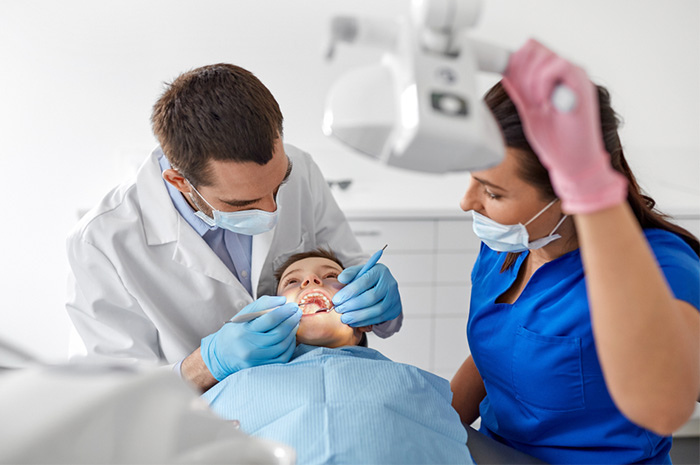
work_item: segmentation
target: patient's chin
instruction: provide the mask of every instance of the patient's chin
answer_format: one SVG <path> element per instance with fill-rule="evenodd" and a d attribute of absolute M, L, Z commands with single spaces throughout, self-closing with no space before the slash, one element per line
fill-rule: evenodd
<path fill-rule="evenodd" d="M 296 336 L 297 343 L 317 346 L 336 347 L 347 345 L 352 345 L 354 340 L 354 330 L 350 327 L 332 319 L 321 317 L 302 318 Z"/>

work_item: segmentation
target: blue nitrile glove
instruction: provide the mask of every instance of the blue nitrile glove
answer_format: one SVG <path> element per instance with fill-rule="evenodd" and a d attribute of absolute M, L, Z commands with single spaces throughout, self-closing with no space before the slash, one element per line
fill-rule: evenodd
<path fill-rule="evenodd" d="M 296 334 L 302 313 L 296 303 L 286 303 L 285 296 L 262 296 L 257 300 L 243 308 L 240 313 L 249 313 L 277 307 L 276 309 L 251 321 L 243 323 L 225 323 L 220 330 L 201 340 L 201 355 L 204 362 L 214 377 L 219 381 L 231 374 L 245 368 L 272 363 L 284 363 L 290 360 L 296 345 Z"/>
<path fill-rule="evenodd" d="M 347 285 L 335 294 L 332 300 L 336 311 L 342 314 L 341 321 L 353 327 L 359 327 L 377 324 L 394 319 L 401 314 L 402 308 L 397 282 L 387 267 L 381 263 L 377 263 L 355 281 L 353 280 L 362 267 L 362 265 L 353 266 L 346 269 L 338 276 L 338 281 Z"/>

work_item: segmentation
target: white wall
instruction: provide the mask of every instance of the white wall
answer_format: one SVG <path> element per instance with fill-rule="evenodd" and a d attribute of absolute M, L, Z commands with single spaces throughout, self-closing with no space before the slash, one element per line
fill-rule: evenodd
<path fill-rule="evenodd" d="M 431 176 L 396 171 L 352 155 L 320 133 L 325 88 L 347 65 L 322 61 L 329 18 L 337 12 L 393 17 L 408 12 L 408 0 L 199 0 L 195 1 L 151 0 L 0 0 L 0 177 L 5 206 L 0 233 L 1 276 L 0 336 L 52 361 L 65 357 L 69 322 L 63 308 L 67 267 L 63 240 L 76 219 L 76 212 L 94 204 L 107 190 L 124 178 L 155 144 L 149 125 L 150 109 L 166 81 L 193 67 L 220 61 L 236 63 L 256 73 L 278 98 L 285 116 L 285 139 L 313 152 L 327 177 L 354 177 L 356 196 L 345 195 L 348 208 L 363 208 L 362 192 L 382 184 L 379 202 L 388 207 L 410 204 L 425 207 L 455 205 L 465 184 L 465 175 Z M 679 185 L 696 196 L 700 169 L 700 3 L 695 0 L 485 0 L 482 19 L 472 35 L 516 48 L 532 35 L 585 67 L 593 78 L 611 89 L 615 105 L 627 121 L 622 133 L 632 164 L 647 174 L 648 183 Z M 341 50 L 349 64 L 366 60 L 360 54 Z M 484 90 L 497 78 L 482 77 Z"/>

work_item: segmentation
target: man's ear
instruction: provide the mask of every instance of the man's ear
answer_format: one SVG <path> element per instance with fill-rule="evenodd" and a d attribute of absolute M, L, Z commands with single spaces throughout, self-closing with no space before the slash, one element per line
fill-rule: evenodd
<path fill-rule="evenodd" d="M 163 171 L 162 175 L 163 179 L 172 185 L 177 189 L 184 194 L 188 194 L 191 192 L 191 188 L 189 184 L 183 176 L 176 170 L 171 168 Z"/>

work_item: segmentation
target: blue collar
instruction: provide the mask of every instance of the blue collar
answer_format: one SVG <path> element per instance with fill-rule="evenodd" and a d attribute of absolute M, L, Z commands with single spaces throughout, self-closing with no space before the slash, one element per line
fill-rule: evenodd
<path fill-rule="evenodd" d="M 185 220 L 200 236 L 204 236 L 205 233 L 218 227 L 215 226 L 211 227 L 201 219 L 195 215 L 195 211 L 185 199 L 182 193 L 163 178 L 163 182 L 164 182 L 170 197 L 176 209 Z M 167 169 L 172 168 L 166 157 L 163 155 L 158 159 L 161 170 L 161 173 Z"/>

